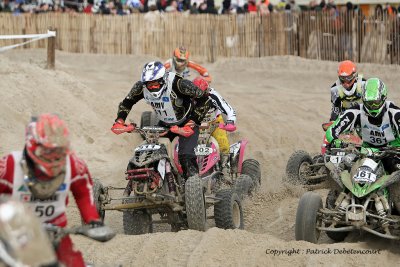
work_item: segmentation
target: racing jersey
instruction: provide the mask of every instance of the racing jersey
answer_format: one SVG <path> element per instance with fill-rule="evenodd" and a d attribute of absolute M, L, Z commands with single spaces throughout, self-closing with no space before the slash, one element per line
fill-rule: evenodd
<path fill-rule="evenodd" d="M 208 97 L 207 99 L 203 99 L 196 101 L 196 105 L 193 113 L 194 113 L 193 117 L 194 117 L 196 121 L 203 121 L 203 120 L 207 114 L 210 114 L 210 119 L 215 120 L 218 115 L 222 114 L 226 115 L 226 120 L 229 121 L 236 122 L 236 112 L 232 107 L 214 88 L 210 88 Z"/>
<path fill-rule="evenodd" d="M 362 101 L 362 88 L 366 81 L 360 74 L 350 90 L 346 90 L 341 84 L 339 78 L 331 87 L 331 102 L 332 106 L 331 110 L 330 121 L 336 120 L 339 115 L 347 109 Z"/>
<path fill-rule="evenodd" d="M 136 82 L 128 94 L 119 105 L 117 115 L 117 119 L 121 118 L 125 121 L 134 104 L 136 104 L 140 99 L 145 99 L 147 103 L 151 105 L 157 116 L 165 125 L 176 125 L 181 126 L 191 119 L 190 115 L 194 107 L 193 100 L 205 97 L 204 92 L 190 81 L 182 78 L 183 77 L 172 72 L 168 72 L 167 85 L 165 90 L 160 97 L 154 98 L 141 81 Z"/>
<path fill-rule="evenodd" d="M 358 104 L 347 110 L 341 115 L 339 117 L 326 132 L 326 138 L 329 143 L 338 138 L 341 133 L 351 131 L 355 129 L 360 137 L 362 138 L 364 146 L 375 147 L 380 147 L 397 142 L 399 137 L 400 117 L 400 109 L 391 102 L 390 101 L 386 101 L 381 115 L 375 118 L 367 116 L 366 112 L 363 107 L 363 104 Z"/>
<path fill-rule="evenodd" d="M 73 153 L 67 157 L 66 166 L 65 177 L 64 181 L 54 195 L 48 199 L 44 200 L 37 199 L 32 195 L 24 181 L 24 173 L 21 161 L 23 158 L 23 151 L 16 151 L 0 159 L 0 194 L 5 194 L 10 195 L 13 199 L 27 203 L 34 212 L 42 222 L 50 223 L 62 227 L 67 226 L 67 218 L 65 213 L 68 202 L 68 194 L 71 190 L 84 222 L 87 223 L 94 220 L 98 220 L 99 216 L 94 202 L 92 188 L 92 180 L 86 164 Z"/>
<path fill-rule="evenodd" d="M 173 63 L 173 59 L 171 58 L 164 63 L 164 66 L 167 70 L 178 73 L 183 77 L 189 79 L 190 75 L 190 69 L 193 69 L 198 72 L 201 76 L 207 80 L 207 82 L 211 82 L 211 77 L 208 72 L 207 69 L 198 64 L 194 62 L 189 60 L 187 65 L 182 72 L 178 72 L 175 68 L 174 64 Z"/>

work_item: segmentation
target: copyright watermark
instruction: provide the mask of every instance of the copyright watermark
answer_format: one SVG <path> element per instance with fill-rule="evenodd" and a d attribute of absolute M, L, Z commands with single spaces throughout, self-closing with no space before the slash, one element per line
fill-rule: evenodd
<path fill-rule="evenodd" d="M 266 249 L 265 253 L 268 255 L 277 256 L 282 256 L 305 255 L 343 255 L 347 254 L 356 255 L 377 255 L 381 254 L 381 250 L 379 249 L 357 249 L 337 248 L 333 249 L 329 248 L 317 249 L 300 249 L 293 248 L 289 249 Z"/>

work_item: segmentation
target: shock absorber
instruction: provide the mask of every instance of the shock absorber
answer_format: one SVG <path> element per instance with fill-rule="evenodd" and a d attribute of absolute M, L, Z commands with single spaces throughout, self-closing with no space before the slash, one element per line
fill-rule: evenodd
<path fill-rule="evenodd" d="M 387 213 L 385 209 L 384 204 L 381 200 L 381 197 L 377 194 L 374 195 L 375 206 L 377 213 L 380 217 L 386 218 L 387 217 Z M 388 225 L 389 223 L 387 220 L 381 219 L 380 220 L 382 227 L 384 227 Z"/>
<path fill-rule="evenodd" d="M 349 201 L 349 196 L 347 195 L 343 196 L 340 196 L 337 198 L 342 197 L 343 199 L 339 204 L 338 208 L 337 209 L 338 211 L 343 212 L 345 213 L 347 209 L 346 209 L 350 202 Z M 342 214 L 335 214 L 333 218 L 335 221 L 339 222 L 343 218 Z M 346 193 L 342 193 L 340 194 L 344 194 Z"/>
<path fill-rule="evenodd" d="M 175 182 L 174 180 L 174 176 L 171 171 L 171 167 L 169 162 L 167 160 L 166 164 L 165 169 L 166 167 L 166 175 L 168 183 L 168 187 L 169 191 L 171 194 L 175 194 L 176 190 Z"/>

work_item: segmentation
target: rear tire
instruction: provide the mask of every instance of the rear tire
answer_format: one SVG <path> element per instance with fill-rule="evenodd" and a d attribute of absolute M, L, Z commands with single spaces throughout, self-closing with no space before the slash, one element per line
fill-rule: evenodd
<path fill-rule="evenodd" d="M 256 189 L 256 192 L 259 188 L 261 184 L 261 175 L 260 164 L 257 160 L 253 159 L 246 159 L 245 161 L 244 159 L 242 166 L 242 170 L 241 174 L 245 174 L 251 177 L 253 181 L 255 191 Z"/>
<path fill-rule="evenodd" d="M 292 154 L 288 161 L 286 169 L 286 174 L 287 176 L 285 181 L 294 184 L 307 184 L 307 179 L 306 177 L 309 170 L 309 165 L 313 164 L 312 158 L 310 156 L 306 151 L 299 150 Z"/>
<path fill-rule="evenodd" d="M 227 229 L 244 229 L 244 223 L 242 207 L 241 201 L 237 193 L 229 189 L 224 189 L 217 192 L 216 197 L 223 199 L 216 203 L 214 207 L 214 211 L 215 223 L 218 228 Z"/>
<path fill-rule="evenodd" d="M 196 175 L 188 178 L 185 184 L 185 201 L 187 220 L 189 229 L 201 231 L 206 231 L 206 219 L 205 200 L 202 182 L 198 175 Z"/>
<path fill-rule="evenodd" d="M 313 192 L 306 192 L 301 198 L 297 210 L 296 217 L 295 232 L 295 236 L 296 240 L 302 240 L 317 244 L 320 235 L 320 231 L 316 228 L 321 225 L 322 221 L 319 217 L 318 212 L 321 207 L 322 209 L 322 201 L 321 197 L 317 194 Z"/>
<path fill-rule="evenodd" d="M 248 196 L 252 196 L 252 195 L 254 188 L 254 184 L 253 180 L 250 176 L 245 174 L 241 174 L 236 180 L 234 186 L 234 190 L 238 195 L 241 199 L 243 199 Z"/>

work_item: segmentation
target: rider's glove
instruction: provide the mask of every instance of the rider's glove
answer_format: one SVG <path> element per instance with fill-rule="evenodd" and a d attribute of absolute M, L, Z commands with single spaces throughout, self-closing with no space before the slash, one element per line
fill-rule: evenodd
<path fill-rule="evenodd" d="M 118 118 L 113 125 L 111 129 L 112 132 L 116 134 L 120 134 L 124 132 L 125 132 L 125 128 L 126 126 L 124 120 L 120 118 Z"/>
<path fill-rule="evenodd" d="M 229 120 L 227 121 L 226 122 L 226 123 L 222 128 L 227 131 L 230 132 L 232 132 L 236 130 L 236 126 L 234 121 L 230 120 Z"/>
<path fill-rule="evenodd" d="M 89 222 L 88 225 L 92 228 L 103 227 L 104 225 L 104 223 L 100 220 L 93 220 Z"/>

